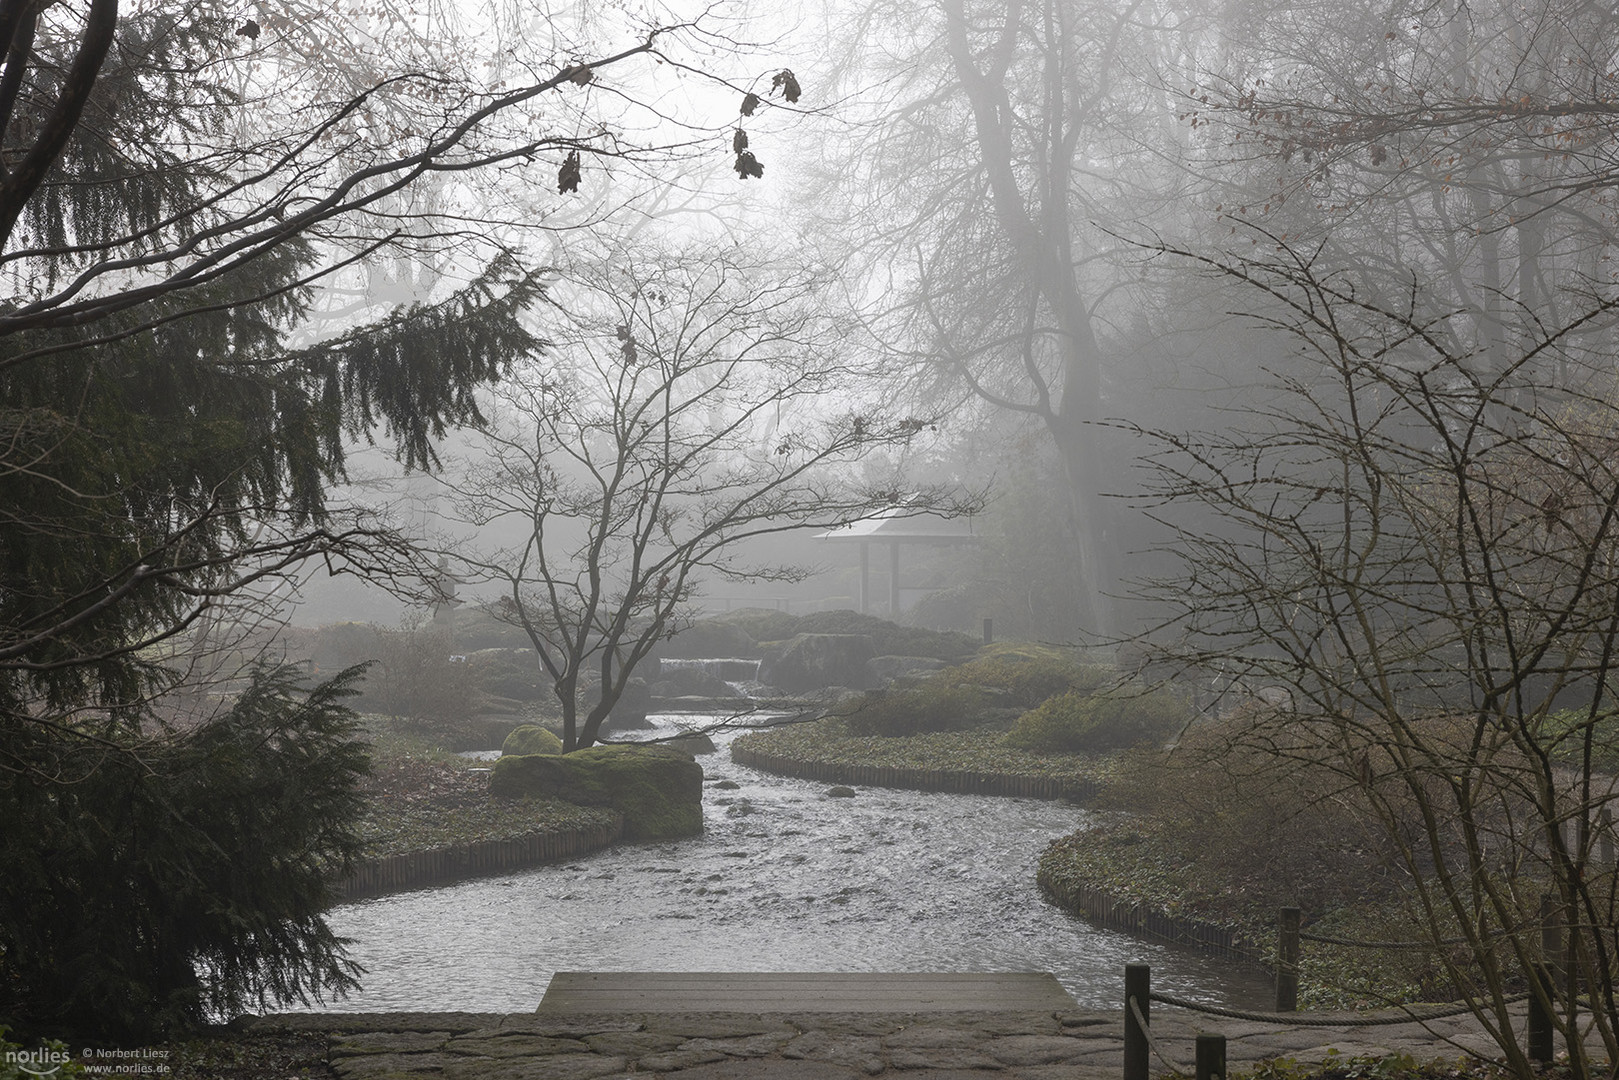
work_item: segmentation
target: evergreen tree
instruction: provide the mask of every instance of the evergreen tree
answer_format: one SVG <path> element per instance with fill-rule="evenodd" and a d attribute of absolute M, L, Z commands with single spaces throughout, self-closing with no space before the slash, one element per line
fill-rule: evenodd
<path fill-rule="evenodd" d="M 407 467 L 430 466 L 434 438 L 480 418 L 476 393 L 541 344 L 521 318 L 542 292 L 536 277 L 490 243 L 460 289 L 293 347 L 322 283 L 380 251 L 418 258 L 465 239 L 411 214 L 405 197 L 425 180 L 595 146 L 543 124 L 533 104 L 551 91 L 576 92 L 598 72 L 654 51 L 665 31 L 596 61 L 530 61 L 547 75 L 489 90 L 450 67 L 336 71 L 289 43 L 294 32 L 344 48 L 339 10 L 279 11 L 262 25 L 219 3 L 118 5 L 117 0 L 0 0 L 0 722 L 0 1023 L 136 1034 L 192 1022 L 209 1013 L 342 990 L 355 973 L 321 917 L 329 879 L 355 858 L 355 786 L 365 755 L 342 699 L 355 673 L 303 690 L 288 670 L 260 670 L 218 715 L 181 719 L 166 698 L 187 680 L 175 644 L 220 606 L 307 561 L 400 583 L 423 579 L 410 549 L 386 529 L 327 500 L 344 473 L 344 443 L 387 437 Z"/>

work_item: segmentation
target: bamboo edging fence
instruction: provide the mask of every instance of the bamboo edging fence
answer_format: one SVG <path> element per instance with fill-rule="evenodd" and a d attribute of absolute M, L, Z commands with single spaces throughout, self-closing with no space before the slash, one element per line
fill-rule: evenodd
<path fill-rule="evenodd" d="M 731 755 L 733 762 L 777 774 L 838 784 L 911 789 L 925 791 L 1087 801 L 1095 794 L 1096 784 L 1089 779 L 1015 774 L 986 774 L 957 770 L 934 770 L 895 766 L 856 765 L 819 761 L 808 761 L 760 752 L 732 744 Z"/>
<path fill-rule="evenodd" d="M 335 890 L 338 901 L 342 902 L 499 873 L 565 860 L 598 850 L 619 840 L 623 831 L 622 815 L 615 814 L 611 824 L 580 829 L 535 833 L 513 839 L 485 841 L 386 857 L 361 863 L 350 877 L 338 884 Z"/>

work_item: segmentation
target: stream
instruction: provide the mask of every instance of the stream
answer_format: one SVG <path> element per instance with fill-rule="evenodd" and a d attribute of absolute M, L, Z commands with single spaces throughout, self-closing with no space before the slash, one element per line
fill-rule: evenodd
<path fill-rule="evenodd" d="M 352 939 L 351 956 L 366 968 L 361 990 L 324 1008 L 361 1011 L 408 1010 L 528 1011 L 535 1008 L 555 970 L 861 971 L 1052 971 L 1084 1008 L 1117 1008 L 1125 962 L 1150 962 L 1155 989 L 1214 1003 L 1264 1008 L 1271 993 L 1263 973 L 1093 926 L 1045 902 L 1034 883 L 1035 864 L 1047 843 L 1084 823 L 1085 810 L 1060 802 L 863 787 L 854 798 L 830 798 L 827 783 L 778 777 L 732 763 L 722 733 L 719 752 L 698 758 L 705 771 L 705 834 L 680 841 L 618 846 L 572 862 L 342 905 L 328 915 L 334 932 Z M 670 715 L 653 718 L 665 735 L 673 726 L 713 719 Z"/>

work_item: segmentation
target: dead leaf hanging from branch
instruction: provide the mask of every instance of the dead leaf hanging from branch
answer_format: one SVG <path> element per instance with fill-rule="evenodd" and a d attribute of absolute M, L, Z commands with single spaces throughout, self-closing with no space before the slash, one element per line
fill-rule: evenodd
<path fill-rule="evenodd" d="M 740 110 L 741 115 L 746 116 L 752 116 L 754 112 L 761 100 L 757 94 L 748 91 L 743 98 Z"/>
<path fill-rule="evenodd" d="M 780 89 L 785 100 L 790 103 L 795 103 L 799 100 L 801 91 L 799 83 L 791 70 L 784 69 L 775 75 L 772 81 L 772 91 Z"/>
<path fill-rule="evenodd" d="M 738 154 L 734 168 L 742 180 L 751 177 L 763 178 L 763 166 L 750 151 L 744 150 Z"/>
<path fill-rule="evenodd" d="M 577 191 L 581 179 L 579 155 L 577 151 L 571 151 L 558 172 L 558 193 L 572 193 Z"/>

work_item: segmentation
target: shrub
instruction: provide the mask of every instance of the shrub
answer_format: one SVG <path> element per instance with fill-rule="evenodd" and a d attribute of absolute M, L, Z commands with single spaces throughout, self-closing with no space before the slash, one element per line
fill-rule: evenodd
<path fill-rule="evenodd" d="M 991 704 L 990 695 L 981 687 L 953 685 L 932 678 L 913 688 L 870 695 L 840 713 L 851 735 L 897 737 L 927 732 L 964 730 L 981 724 Z"/>
<path fill-rule="evenodd" d="M 537 725 L 523 725 L 514 729 L 506 738 L 502 746 L 502 756 L 540 754 L 556 755 L 563 753 L 563 743 L 557 735 Z"/>
<path fill-rule="evenodd" d="M 1108 692 L 1094 693 L 1076 689 L 1051 698 L 1020 716 L 1004 740 L 1008 745 L 1033 750 L 1068 752 L 1099 752 L 1159 741 L 1171 734 L 1187 717 L 1186 705 L 1175 695 L 1164 690 L 1145 693 Z"/>
<path fill-rule="evenodd" d="M 1070 691 L 1094 691 L 1106 685 L 1116 674 L 1112 668 L 1076 662 L 1071 651 L 1040 646 L 1018 645 L 1014 646 L 992 646 L 970 662 L 940 673 L 936 678 L 953 685 L 976 685 L 1006 691 L 1014 704 L 1030 709 L 1052 697 Z"/>

